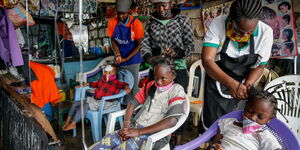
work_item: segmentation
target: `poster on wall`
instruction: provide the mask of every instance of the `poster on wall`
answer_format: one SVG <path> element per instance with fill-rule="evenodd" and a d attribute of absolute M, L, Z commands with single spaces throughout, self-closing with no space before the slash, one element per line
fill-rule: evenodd
<path fill-rule="evenodd" d="M 207 8 L 204 8 L 202 11 L 202 19 L 204 30 L 204 32 L 206 32 L 208 28 L 208 27 L 213 19 L 221 15 L 229 15 L 230 7 L 232 3 L 232 0 L 231 2 L 227 2 L 222 4 Z"/>
<path fill-rule="evenodd" d="M 298 51 L 297 47 L 296 36 L 297 36 L 296 31 L 294 24 L 295 24 L 293 6 L 292 0 L 263 0 L 263 10 L 261 15 L 259 19 L 270 26 L 273 30 L 274 40 L 272 48 L 272 53 L 271 58 L 275 58 L 284 57 L 294 56 L 298 55 Z M 204 28 L 204 32 L 206 32 L 208 27 L 213 19 L 221 15 L 229 15 L 230 7 L 233 2 L 228 2 L 223 4 L 203 9 L 202 12 L 202 20 Z"/>
<path fill-rule="evenodd" d="M 294 24 L 295 24 L 293 6 L 292 0 L 263 0 L 263 9 L 262 14 L 260 18 L 260 20 L 269 25 L 273 30 L 274 42 L 273 41 L 272 52 L 272 58 L 285 57 L 293 56 L 298 55 L 296 36 L 297 36 L 296 31 Z"/>

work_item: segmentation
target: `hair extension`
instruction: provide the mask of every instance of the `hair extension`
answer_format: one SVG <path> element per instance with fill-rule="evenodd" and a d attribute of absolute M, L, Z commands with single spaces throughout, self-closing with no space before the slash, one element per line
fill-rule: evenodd
<path fill-rule="evenodd" d="M 164 65 L 169 67 L 174 75 L 176 75 L 176 66 L 172 58 L 168 57 L 159 57 L 159 58 L 155 60 L 153 67 L 154 68 L 159 65 Z"/>
<path fill-rule="evenodd" d="M 262 5 L 261 0 L 237 0 L 233 2 L 230 9 L 230 13 L 229 15 L 232 20 L 236 21 L 240 21 L 241 18 L 252 19 L 260 18 L 259 17 L 262 11 Z"/>

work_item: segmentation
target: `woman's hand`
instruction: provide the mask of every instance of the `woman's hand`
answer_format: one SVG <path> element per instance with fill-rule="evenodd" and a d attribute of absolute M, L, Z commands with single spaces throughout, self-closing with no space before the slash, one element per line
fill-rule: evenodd
<path fill-rule="evenodd" d="M 170 48 L 166 48 L 163 55 L 166 56 L 173 58 L 177 56 L 177 53 L 173 50 L 175 49 L 173 49 L 169 47 Z"/>
<path fill-rule="evenodd" d="M 246 100 L 248 97 L 247 93 L 248 91 L 247 87 L 243 84 L 239 82 L 237 82 L 232 84 L 230 85 L 232 86 L 229 86 L 230 91 L 233 97 L 237 99 L 244 100 Z"/>
<path fill-rule="evenodd" d="M 120 64 L 122 59 L 121 55 L 117 55 L 115 59 L 116 64 Z"/>
<path fill-rule="evenodd" d="M 130 128 L 122 128 L 119 133 L 118 136 L 119 136 L 119 140 L 121 141 L 125 141 L 130 138 L 128 137 L 126 137 L 124 133 L 125 132 Z"/>
<path fill-rule="evenodd" d="M 136 137 L 140 136 L 140 132 L 139 129 L 133 128 L 129 128 L 128 130 L 124 131 L 123 132 L 126 138 L 127 137 L 132 138 L 132 137 Z"/>

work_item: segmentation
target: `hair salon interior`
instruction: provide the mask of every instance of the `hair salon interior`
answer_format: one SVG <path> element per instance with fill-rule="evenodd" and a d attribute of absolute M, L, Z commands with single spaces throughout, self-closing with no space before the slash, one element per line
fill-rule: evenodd
<path fill-rule="evenodd" d="M 295 150 L 300 149 L 300 58 L 296 58 L 300 51 L 300 0 L 295 0 L 0 0 L 0 149 L 7 150 L 105 150 L 116 149 L 121 150 L 158 149 L 167 150 L 171 149 L 182 150 L 240 150 L 284 149 Z"/>

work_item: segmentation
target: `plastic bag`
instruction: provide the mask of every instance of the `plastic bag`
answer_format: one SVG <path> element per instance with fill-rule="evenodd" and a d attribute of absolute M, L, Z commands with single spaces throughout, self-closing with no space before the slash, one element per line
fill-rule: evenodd
<path fill-rule="evenodd" d="M 26 16 L 26 11 L 24 7 L 20 4 L 17 5 L 13 8 L 8 10 L 8 15 L 10 19 L 15 27 L 16 28 L 17 28 L 25 24 L 26 24 L 27 21 Z M 28 13 L 28 17 L 29 25 L 30 26 L 34 25 L 35 23 L 31 15 L 31 14 Z"/>

